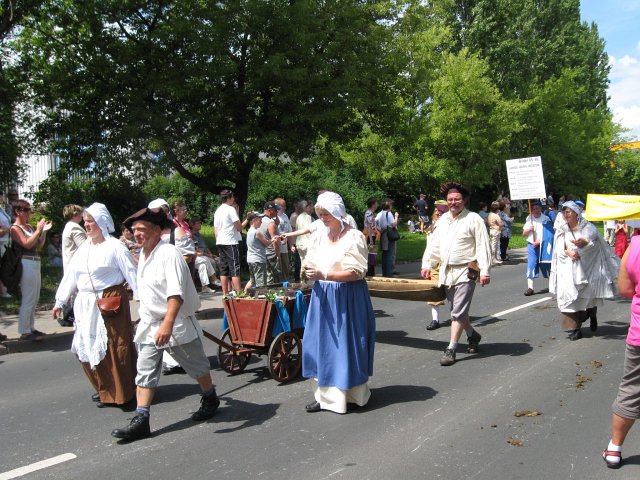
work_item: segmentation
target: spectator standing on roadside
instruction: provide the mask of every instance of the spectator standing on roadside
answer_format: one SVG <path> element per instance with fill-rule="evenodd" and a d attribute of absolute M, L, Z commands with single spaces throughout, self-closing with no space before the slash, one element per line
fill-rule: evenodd
<path fill-rule="evenodd" d="M 429 225 L 428 204 L 426 200 L 426 195 L 420 192 L 418 200 L 414 204 L 413 208 L 417 211 L 419 219 L 419 229 L 420 233 L 425 234 L 425 228 Z"/>
<path fill-rule="evenodd" d="M 268 268 L 268 275 L 267 280 L 269 284 L 281 283 L 282 270 L 280 264 L 280 250 L 278 245 L 279 241 L 276 237 L 278 236 L 278 206 L 275 202 L 271 201 L 265 203 L 260 229 L 264 237 L 271 243 L 266 248 Z M 291 231 L 284 235 L 284 238 L 289 238 Z"/>
<path fill-rule="evenodd" d="M 379 235 L 379 227 L 376 218 L 375 212 L 379 206 L 376 198 L 370 197 L 367 201 L 367 209 L 364 215 L 364 233 L 367 241 L 368 251 L 368 267 L 367 276 L 371 277 L 375 276 L 375 270 L 377 255 L 376 240 Z"/>
<path fill-rule="evenodd" d="M 283 238 L 279 243 L 281 274 L 281 281 L 290 281 L 290 258 L 289 251 L 293 254 L 295 253 L 295 239 L 291 237 L 287 238 Z M 289 218 L 286 213 L 286 202 L 283 198 L 279 197 L 273 200 L 278 206 L 278 223 L 277 227 L 279 235 L 293 231 Z"/>
<path fill-rule="evenodd" d="M 76 204 L 67 204 L 63 209 L 63 218 L 67 221 L 62 233 L 62 253 L 63 273 L 71 261 L 75 253 L 86 240 L 86 233 L 84 229 L 80 224 L 83 218 L 84 207 Z M 75 299 L 75 293 L 72 294 L 63 310 L 63 316 L 57 319 L 58 323 L 64 327 L 71 327 L 74 323 L 74 313 L 73 306 Z"/>
<path fill-rule="evenodd" d="M 610 246 L 614 246 L 615 244 L 616 222 L 616 220 L 606 220 L 604 223 L 604 238 Z"/>
<path fill-rule="evenodd" d="M 498 213 L 500 209 L 500 204 L 497 200 L 491 203 L 490 211 L 487 218 L 487 223 L 489 227 L 490 243 L 492 258 L 492 265 L 498 265 L 502 263 L 502 261 L 499 257 L 499 242 L 503 226 L 502 221 Z"/>
<path fill-rule="evenodd" d="M 387 277 L 392 278 L 394 275 L 394 269 L 396 253 L 396 246 L 397 242 L 389 240 L 387 233 L 387 227 L 396 228 L 398 227 L 399 213 L 392 214 L 391 209 L 394 203 L 392 199 L 386 198 L 383 202 L 382 209 L 376 217 L 376 221 L 380 229 L 381 235 L 382 265 L 383 277 Z"/>
<path fill-rule="evenodd" d="M 31 214 L 31 205 L 24 198 L 15 202 L 14 209 L 16 217 L 15 222 L 10 231 L 11 239 L 22 249 L 22 266 L 23 270 L 20 283 L 21 297 L 21 302 L 19 314 L 19 326 L 20 340 L 39 341 L 46 335 L 34 328 L 35 314 L 40 295 L 41 283 L 41 262 L 38 250 L 44 246 L 46 239 L 46 233 L 51 227 L 51 223 L 42 217 L 34 230 L 29 223 Z"/>
<path fill-rule="evenodd" d="M 241 239 L 242 224 L 239 218 L 237 210 L 234 206 L 235 202 L 235 196 L 232 190 L 225 189 L 220 192 L 221 204 L 214 214 L 214 232 L 220 258 L 220 279 L 224 295 L 228 294 L 230 290 L 229 285 L 237 292 L 241 291 L 240 270 L 240 256 L 238 244 Z"/>
<path fill-rule="evenodd" d="M 11 214 L 6 211 L 7 204 L 6 206 L 4 199 L 4 195 L 2 191 L 0 191 L 0 259 L 4 253 L 11 236 L 9 235 L 12 222 Z M 12 295 L 8 293 L 5 285 L 0 280 L 0 298 L 5 299 L 12 298 Z"/>
<path fill-rule="evenodd" d="M 61 233 L 55 232 L 51 237 L 49 243 L 47 247 L 47 254 L 49 258 L 50 265 L 54 267 L 63 268 L 62 258 Z"/>
<path fill-rule="evenodd" d="M 512 234 L 512 225 L 514 221 L 514 217 L 510 216 L 510 208 L 506 203 L 501 203 L 501 209 L 499 212 L 500 218 L 503 224 L 503 227 L 500 238 L 500 259 L 503 261 L 508 260 L 507 252 L 509 244 Z"/>
<path fill-rule="evenodd" d="M 260 288 L 268 285 L 268 266 L 266 248 L 270 245 L 270 241 L 264 236 L 260 228 L 262 224 L 263 213 L 254 212 L 250 212 L 247 217 L 250 227 L 247 233 L 247 261 L 250 273 L 250 283 L 255 288 Z"/>

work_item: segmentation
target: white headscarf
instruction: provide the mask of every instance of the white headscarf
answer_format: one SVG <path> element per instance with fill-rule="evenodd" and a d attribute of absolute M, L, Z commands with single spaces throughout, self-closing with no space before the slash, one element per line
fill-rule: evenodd
<path fill-rule="evenodd" d="M 85 209 L 85 212 L 92 216 L 94 220 L 99 227 L 105 239 L 109 238 L 111 233 L 115 231 L 114 224 L 113 220 L 109 212 L 104 204 L 98 203 L 94 203 Z"/>
<path fill-rule="evenodd" d="M 580 215 L 581 211 L 581 210 L 577 203 L 573 201 L 569 200 L 570 201 L 565 201 L 562 205 L 562 209 L 568 208 L 572 210 L 577 214 Z"/>
<path fill-rule="evenodd" d="M 332 216 L 339 220 L 343 220 L 346 216 L 346 211 L 342 197 L 336 193 L 327 191 L 319 195 L 317 199 L 316 206 L 323 208 L 329 212 Z"/>
<path fill-rule="evenodd" d="M 160 207 L 165 206 L 169 207 L 169 205 L 165 200 L 161 198 L 157 198 L 148 204 L 148 208 L 162 208 Z"/>

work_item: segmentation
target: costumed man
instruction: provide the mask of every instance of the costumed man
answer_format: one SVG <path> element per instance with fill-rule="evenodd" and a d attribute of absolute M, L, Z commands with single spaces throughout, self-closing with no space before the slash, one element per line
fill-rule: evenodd
<path fill-rule="evenodd" d="M 140 303 L 139 311 L 140 321 L 134 338 L 138 351 L 136 386 L 137 407 L 136 415 L 126 427 L 113 430 L 112 436 L 130 441 L 150 436 L 150 408 L 161 374 L 163 352 L 167 349 L 191 377 L 196 379 L 202 390 L 201 407 L 190 417 L 195 421 L 202 421 L 212 417 L 220 403 L 210 375 L 210 365 L 202 344 L 202 330 L 195 316 L 195 312 L 200 306 L 200 301 L 185 260 L 174 246 L 161 240 L 162 229 L 169 225 L 170 221 L 162 209 L 145 208 L 132 215 L 124 221 L 124 225 L 133 231 L 136 242 L 142 247 L 137 274 L 137 280 Z"/>
<path fill-rule="evenodd" d="M 527 288 L 523 295 L 530 296 L 534 294 L 534 279 L 539 277 L 540 272 L 544 278 L 549 278 L 553 251 L 554 233 L 553 223 L 550 218 L 542 213 L 542 204 L 536 201 L 531 204 L 531 215 L 527 216 L 525 224 L 523 228 L 523 235 L 527 235 L 527 242 L 528 262 L 526 275 L 527 277 Z"/>
<path fill-rule="evenodd" d="M 468 341 L 467 353 L 477 353 L 481 335 L 472 327 L 468 316 L 477 278 L 483 286 L 490 283 L 491 252 L 489 239 L 485 223 L 479 215 L 466 209 L 465 204 L 469 197 L 469 192 L 465 186 L 456 182 L 447 182 L 441 186 L 440 192 L 446 199 L 449 211 L 443 214 L 438 221 L 438 225 L 431 237 L 422 260 L 421 276 L 426 279 L 431 279 L 431 270 L 439 266 L 438 286 L 444 286 L 447 299 L 451 309 L 451 330 L 450 341 L 440 361 L 441 366 L 449 366 L 455 363 L 457 346 L 463 331 L 467 333 Z"/>

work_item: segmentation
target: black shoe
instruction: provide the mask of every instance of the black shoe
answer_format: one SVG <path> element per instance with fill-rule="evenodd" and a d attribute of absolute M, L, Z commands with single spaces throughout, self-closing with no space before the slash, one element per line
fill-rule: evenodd
<path fill-rule="evenodd" d="M 449 366 L 454 364 L 456 360 L 456 351 L 451 348 L 447 348 L 444 353 L 443 357 L 441 358 L 440 363 L 443 366 Z"/>
<path fill-rule="evenodd" d="M 308 413 L 312 413 L 322 411 L 320 403 L 316 401 L 313 402 L 305 406 L 305 411 Z"/>
<path fill-rule="evenodd" d="M 150 432 L 149 417 L 139 413 L 134 417 L 131 420 L 129 425 L 121 429 L 114 429 L 111 433 L 111 435 L 117 438 L 128 440 L 133 440 L 145 438 L 150 436 Z"/>
<path fill-rule="evenodd" d="M 99 408 L 103 408 L 114 407 L 119 406 L 115 403 L 111 403 L 103 402 L 98 399 L 98 401 L 96 401 L 96 407 Z"/>
<path fill-rule="evenodd" d="M 201 400 L 201 405 L 198 411 L 193 414 L 191 418 L 195 421 L 201 421 L 206 420 L 214 416 L 215 412 L 220 405 L 220 401 L 214 389 L 213 393 L 209 395 L 202 395 Z"/>
<path fill-rule="evenodd" d="M 598 314 L 594 313 L 590 315 L 590 330 L 593 332 L 597 331 L 598 325 L 597 319 L 597 315 Z"/>
<path fill-rule="evenodd" d="M 94 393 L 91 397 L 92 401 L 97 402 L 101 401 L 100 400 L 100 396 L 99 393 Z"/>
<path fill-rule="evenodd" d="M 184 374 L 186 373 L 184 369 L 179 365 L 178 365 L 171 367 L 165 366 L 163 363 L 163 367 L 162 371 L 163 375 Z"/>
<path fill-rule="evenodd" d="M 529 288 L 524 292 L 524 296 L 530 296 L 534 295 L 534 290 L 530 288 Z"/>
<path fill-rule="evenodd" d="M 482 337 L 481 336 L 478 332 L 474 330 L 471 336 L 468 336 L 468 344 L 467 353 L 477 353 L 478 349 L 478 346 L 480 342 Z"/>
<path fill-rule="evenodd" d="M 428 330 L 434 330 L 440 328 L 440 324 L 438 321 L 434 320 L 425 328 Z"/>
<path fill-rule="evenodd" d="M 582 334 L 581 329 L 577 329 L 570 332 L 569 333 L 569 337 L 568 335 L 569 340 L 573 341 L 578 340 L 582 338 Z"/>
<path fill-rule="evenodd" d="M 60 326 L 65 327 L 73 327 L 74 325 L 75 324 L 71 321 L 63 318 L 58 317 L 60 318 L 57 318 L 57 322 L 58 322 Z"/>

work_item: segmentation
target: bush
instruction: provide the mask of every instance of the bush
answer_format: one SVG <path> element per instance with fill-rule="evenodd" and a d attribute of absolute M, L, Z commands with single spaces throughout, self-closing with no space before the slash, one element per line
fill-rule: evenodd
<path fill-rule="evenodd" d="M 152 178 L 144 185 L 143 190 L 147 202 L 157 198 L 163 198 L 171 205 L 176 201 L 181 201 L 188 207 L 187 218 L 198 215 L 205 222 L 212 223 L 213 214 L 219 203 L 219 196 L 212 193 L 203 191 L 184 178 L 177 174 L 169 176 L 157 176 Z"/>
<path fill-rule="evenodd" d="M 362 227 L 363 213 L 366 209 L 367 199 L 373 196 L 381 200 L 385 195 L 379 188 L 367 181 L 354 175 L 346 168 L 339 171 L 327 169 L 316 162 L 296 163 L 286 163 L 275 161 L 266 161 L 255 167 L 250 177 L 249 192 L 246 207 L 246 211 L 253 210 L 262 211 L 264 203 L 277 197 L 282 197 L 286 200 L 289 211 L 293 210 L 294 203 L 300 200 L 316 200 L 318 190 L 323 189 L 333 191 L 341 195 L 345 203 L 347 211 L 353 215 L 360 227 Z"/>
<path fill-rule="evenodd" d="M 48 179 L 41 183 L 39 190 L 34 194 L 34 203 L 40 206 L 43 214 L 54 223 L 54 230 L 61 231 L 66 223 L 62 215 L 63 207 L 68 204 L 75 204 L 87 206 L 95 202 L 103 203 L 109 211 L 113 218 L 117 234 L 119 234 L 119 225 L 123 220 L 146 204 L 144 193 L 129 177 L 122 175 L 117 175 L 101 178 L 73 179 L 69 181 L 64 172 L 61 170 L 52 174 Z"/>

